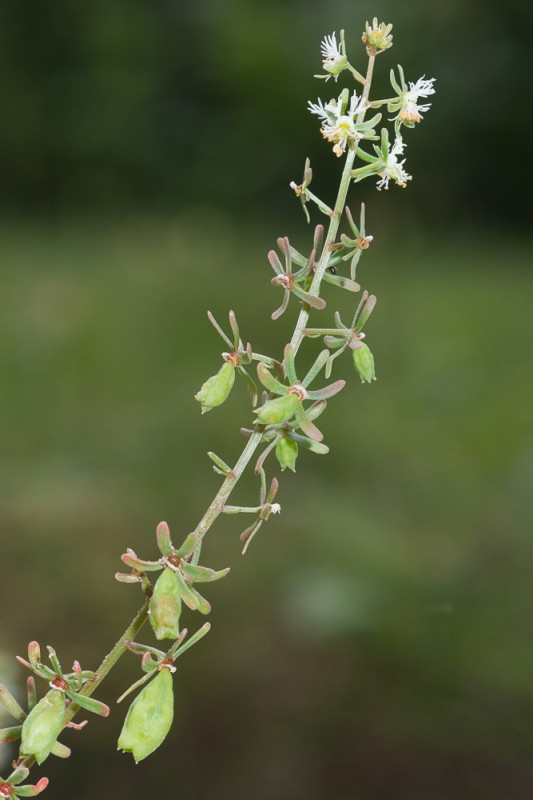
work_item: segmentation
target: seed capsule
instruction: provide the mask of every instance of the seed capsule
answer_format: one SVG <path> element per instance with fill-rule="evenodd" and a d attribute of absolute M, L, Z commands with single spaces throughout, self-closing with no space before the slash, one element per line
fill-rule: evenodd
<path fill-rule="evenodd" d="M 279 424 L 289 420 L 294 416 L 300 402 L 299 397 L 295 394 L 289 394 L 268 401 L 260 408 L 256 411 L 258 422 L 262 424 Z"/>
<path fill-rule="evenodd" d="M 365 343 L 361 343 L 361 346 L 351 352 L 353 352 L 353 357 L 354 365 L 360 377 L 362 382 L 371 382 L 372 380 L 376 380 L 373 355 L 368 347 Z"/>
<path fill-rule="evenodd" d="M 208 412 L 213 408 L 219 406 L 225 402 L 233 386 L 235 379 L 235 367 L 233 363 L 229 362 L 225 362 L 216 375 L 212 376 L 203 384 L 201 388 L 195 396 L 195 399 L 201 403 L 202 410 L 202 414 Z"/>
<path fill-rule="evenodd" d="M 127 752 L 131 752 L 136 763 L 144 759 L 161 745 L 169 731 L 173 720 L 174 706 L 172 676 L 169 669 L 163 667 L 158 674 L 140 693 L 130 706 L 118 741 L 118 749 Z"/>
<path fill-rule="evenodd" d="M 283 436 L 278 439 L 276 446 L 276 456 L 282 470 L 283 471 L 288 468 L 295 472 L 295 465 L 298 454 L 298 446 L 296 442 L 286 436 Z"/>
<path fill-rule="evenodd" d="M 156 582 L 153 594 L 150 600 L 149 615 L 151 625 L 158 640 L 169 638 L 177 639 L 180 633 L 179 626 L 182 603 L 178 585 L 174 571 L 170 567 L 166 567 Z"/>
<path fill-rule="evenodd" d="M 63 726 L 66 705 L 65 694 L 58 690 L 52 689 L 36 704 L 23 723 L 21 737 L 21 754 L 25 756 L 34 755 L 39 765 L 47 758 L 51 751 Z"/>

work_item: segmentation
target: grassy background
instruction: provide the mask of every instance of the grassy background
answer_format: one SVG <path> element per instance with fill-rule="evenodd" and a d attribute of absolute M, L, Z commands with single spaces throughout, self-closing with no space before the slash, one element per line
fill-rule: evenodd
<path fill-rule="evenodd" d="M 219 519 L 204 552 L 212 567 L 233 567 L 229 577 L 205 590 L 213 605 L 211 634 L 180 665 L 176 683 L 176 724 L 164 747 L 139 767 L 114 749 L 124 712 L 113 701 L 137 676 L 138 663 L 125 658 L 99 693 L 114 709 L 108 722 L 93 718 L 84 733 L 63 735 L 75 748 L 70 763 L 46 762 L 51 798 L 178 795 L 217 800 L 391 800 L 530 800 L 533 790 L 533 669 L 531 343 L 531 194 L 527 171 L 533 8 L 518 0 L 450 0 L 446 3 L 351 0 L 94 0 L 90 3 L 18 1 L 0 6 L 0 72 L 3 122 L 0 131 L 0 520 L 2 579 L 0 677 L 21 692 L 24 678 L 12 659 L 34 638 L 56 646 L 66 665 L 96 666 L 141 603 L 137 588 L 118 585 L 113 577 L 126 546 L 153 557 L 155 524 L 166 518 L 177 542 L 194 526 L 220 484 L 205 454 L 211 448 L 231 463 L 243 448 L 239 428 L 253 419 L 243 384 L 237 382 L 228 405 L 201 418 L 194 394 L 220 364 L 221 343 L 205 316 L 210 308 L 222 323 L 231 307 L 257 351 L 280 355 L 297 313 L 296 305 L 275 325 L 268 318 L 280 301 L 265 254 L 284 233 L 304 252 L 310 249 L 310 233 L 288 187 L 310 155 L 317 194 L 331 200 L 341 168 L 305 110 L 309 98 L 332 96 L 338 87 L 314 81 L 323 34 L 345 27 L 352 61 L 364 70 L 360 34 L 364 20 L 377 15 L 394 23 L 395 47 L 377 63 L 375 94 L 388 96 L 388 70 L 400 61 L 409 80 L 436 76 L 437 95 L 421 127 L 406 133 L 408 170 L 415 176 L 406 191 L 376 192 L 371 181 L 352 190 L 352 209 L 363 199 L 374 243 L 361 261 L 359 279 L 379 300 L 366 332 L 377 362 L 378 382 L 362 386 L 348 359 L 333 374 L 353 378 L 320 422 L 332 452 L 327 458 L 301 453 L 296 476 L 283 474 L 279 498 L 283 512 L 263 528 L 244 560 L 240 555 L 239 518 Z M 328 285 L 328 308 L 350 316 L 352 300 Z M 233 501 L 253 503 L 258 487 L 245 476 Z"/>
<path fill-rule="evenodd" d="M 527 797 L 533 787 L 531 760 L 533 688 L 531 492 L 532 446 L 529 403 L 532 388 L 527 323 L 532 285 L 526 243 L 511 253 L 476 241 L 401 238 L 390 228 L 362 259 L 360 279 L 379 299 L 367 336 L 376 355 L 378 382 L 363 386 L 355 374 L 323 422 L 330 456 L 300 455 L 297 476 L 284 474 L 280 494 L 282 514 L 266 525 L 243 560 L 238 543 L 239 520 L 225 517 L 212 532 L 205 556 L 214 567 L 232 566 L 230 577 L 206 590 L 214 605 L 212 634 L 179 666 L 176 726 L 161 752 L 136 769 L 112 748 L 123 712 L 114 712 L 108 723 L 93 719 L 70 764 L 46 763 L 57 796 L 88 796 L 184 790 L 202 797 L 373 798 Z M 129 545 L 146 557 L 154 556 L 153 532 L 160 517 L 168 520 L 177 540 L 193 526 L 219 484 L 204 453 L 212 448 L 231 462 L 240 450 L 238 427 L 252 418 L 243 384 L 236 383 L 230 404 L 202 418 L 192 396 L 204 378 L 217 369 L 220 346 L 203 313 L 209 306 L 222 322 L 227 307 L 236 309 L 243 333 L 261 351 L 280 352 L 297 308 L 273 326 L 266 322 L 278 300 L 265 254 L 273 236 L 260 228 L 241 230 L 237 218 L 211 211 L 207 247 L 200 234 L 206 208 L 170 220 L 144 217 L 48 224 L 11 222 L 2 229 L 0 303 L 3 446 L 1 522 L 3 532 L 2 631 L 5 651 L 22 653 L 30 637 L 55 644 L 67 663 L 75 657 L 93 667 L 139 605 L 137 589 L 114 583 L 119 554 Z M 100 694 L 110 701 L 135 674 L 136 665 L 128 658 Z M 248 503 L 257 490 L 251 478 L 236 490 L 235 499 Z M 328 287 L 329 307 L 350 308 L 335 287 Z"/>

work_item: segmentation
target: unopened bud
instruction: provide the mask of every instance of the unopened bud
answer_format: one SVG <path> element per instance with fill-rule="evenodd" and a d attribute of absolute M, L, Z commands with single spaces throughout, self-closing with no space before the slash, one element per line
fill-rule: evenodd
<path fill-rule="evenodd" d="M 374 17 L 371 27 L 367 21 L 365 25 L 365 30 L 362 36 L 362 40 L 366 46 L 368 55 L 374 55 L 391 47 L 393 38 L 391 32 L 392 28 L 392 24 L 378 23 L 378 19 Z"/>
<path fill-rule="evenodd" d="M 209 378 L 203 385 L 195 397 L 201 404 L 202 410 L 202 414 L 208 412 L 213 408 L 219 406 L 225 402 L 233 386 L 235 378 L 235 367 L 232 362 L 226 361 L 220 369 L 217 374 Z"/>
<path fill-rule="evenodd" d="M 63 727 L 66 705 L 65 694 L 61 691 L 52 689 L 39 701 L 26 718 L 22 726 L 21 741 L 21 755 L 26 756 L 33 755 L 40 765 L 49 755 Z"/>
<path fill-rule="evenodd" d="M 298 444 L 287 436 L 283 436 L 278 439 L 276 446 L 276 457 L 283 472 L 287 467 L 295 473 L 295 465 L 298 454 Z"/>
<path fill-rule="evenodd" d="M 156 582 L 149 606 L 149 616 L 151 625 L 158 640 L 165 639 L 177 639 L 180 634 L 179 626 L 182 604 L 178 585 L 174 571 L 170 567 L 166 567 L 161 574 Z"/>
<path fill-rule="evenodd" d="M 365 343 L 361 343 L 359 347 L 352 351 L 353 357 L 354 365 L 360 377 L 362 382 L 370 382 L 376 379 L 374 365 L 374 358 L 369 348 Z"/>
<path fill-rule="evenodd" d="M 262 424 L 279 424 L 289 420 L 294 416 L 298 407 L 300 400 L 297 395 L 292 393 L 268 401 L 260 408 L 256 410 L 258 422 Z"/>
<path fill-rule="evenodd" d="M 169 731 L 173 720 L 174 704 L 172 676 L 169 669 L 163 667 L 158 674 L 140 693 L 130 706 L 118 741 L 118 749 L 127 752 L 131 752 L 136 763 L 144 759 L 161 745 Z"/>

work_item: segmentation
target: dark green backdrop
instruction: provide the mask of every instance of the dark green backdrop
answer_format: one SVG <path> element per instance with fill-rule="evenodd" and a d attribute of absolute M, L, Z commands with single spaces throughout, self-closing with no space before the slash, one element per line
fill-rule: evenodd
<path fill-rule="evenodd" d="M 219 485 L 204 453 L 211 448 L 232 462 L 242 446 L 238 428 L 252 420 L 244 386 L 236 385 L 229 405 L 202 418 L 192 395 L 220 363 L 220 345 L 204 314 L 209 307 L 221 320 L 234 307 L 244 335 L 260 351 L 280 354 L 297 309 L 275 324 L 268 317 L 280 301 L 265 254 L 282 234 L 306 251 L 311 237 L 287 183 L 300 177 L 306 155 L 312 158 L 319 192 L 330 199 L 341 169 L 305 108 L 325 87 L 311 77 L 320 68 L 319 44 L 323 35 L 344 26 L 352 54 L 357 50 L 364 20 L 375 15 L 394 21 L 395 47 L 378 60 L 376 90 L 386 92 L 388 69 L 400 61 L 411 79 L 436 76 L 437 95 L 424 123 L 409 135 L 408 166 L 415 178 L 405 191 L 376 192 L 372 180 L 353 188 L 352 206 L 365 199 L 373 244 L 361 263 L 359 279 L 379 300 L 367 330 L 380 380 L 363 387 L 355 374 L 323 420 L 330 456 L 301 455 L 296 476 L 283 474 L 279 498 L 283 512 L 264 528 L 243 560 L 235 517 L 219 521 L 205 553 L 213 567 L 232 566 L 229 578 L 208 588 L 214 630 L 179 664 L 175 729 L 159 752 L 138 767 L 114 749 L 124 711 L 113 700 L 138 673 L 134 658 L 125 659 L 99 694 L 114 707 L 109 721 L 93 719 L 85 732 L 63 737 L 75 747 L 70 763 L 46 762 L 50 798 L 190 796 L 194 798 L 276 800 L 529 800 L 533 789 L 533 545 L 530 306 L 532 288 L 528 171 L 531 7 L 515 2 L 380 3 L 306 0 L 257 0 L 38 2 L 20 0 L 0 6 L 1 125 L 0 130 L 0 513 L 2 581 L 0 677 L 21 690 L 24 677 L 13 661 L 33 637 L 56 646 L 64 659 L 95 667 L 140 604 L 139 592 L 112 579 L 127 545 L 152 558 L 156 522 L 167 518 L 177 540 L 193 527 Z M 237 489 L 235 501 L 252 502 L 256 486 L 250 477 Z M 350 301 L 330 290 L 329 307 L 350 310 Z"/>

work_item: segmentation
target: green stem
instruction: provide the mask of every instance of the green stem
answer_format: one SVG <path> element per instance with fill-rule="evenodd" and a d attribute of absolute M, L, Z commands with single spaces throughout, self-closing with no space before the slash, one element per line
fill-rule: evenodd
<path fill-rule="evenodd" d="M 263 437 L 263 431 L 259 430 L 254 432 L 250 438 L 230 474 L 225 480 L 202 518 L 196 527 L 194 532 L 197 538 L 197 543 L 192 560 L 192 564 L 197 564 L 199 559 L 203 539 L 214 522 L 221 512 L 233 489 L 242 475 L 246 467 L 253 456 Z"/>
<path fill-rule="evenodd" d="M 148 599 L 143 605 L 131 623 L 109 653 L 107 655 L 97 670 L 94 678 L 86 683 L 81 690 L 80 694 L 87 696 L 91 695 L 102 682 L 120 658 L 127 650 L 126 646 L 128 642 L 133 640 L 148 618 Z M 65 717 L 65 725 L 71 720 L 81 707 L 72 702 L 68 707 Z"/>
<path fill-rule="evenodd" d="M 335 241 L 350 184 L 353 165 L 357 150 L 357 146 L 348 151 L 342 175 L 337 198 L 320 258 L 309 291 L 311 295 L 318 296 L 321 283 L 331 255 L 331 247 Z M 308 306 L 303 306 L 299 316 L 291 342 L 294 353 L 296 354 L 304 338 L 310 313 Z M 368 68 L 362 98 L 368 101 L 375 59 L 375 56 L 369 56 Z M 357 120 L 358 125 L 365 119 L 366 108 L 359 113 Z"/>

